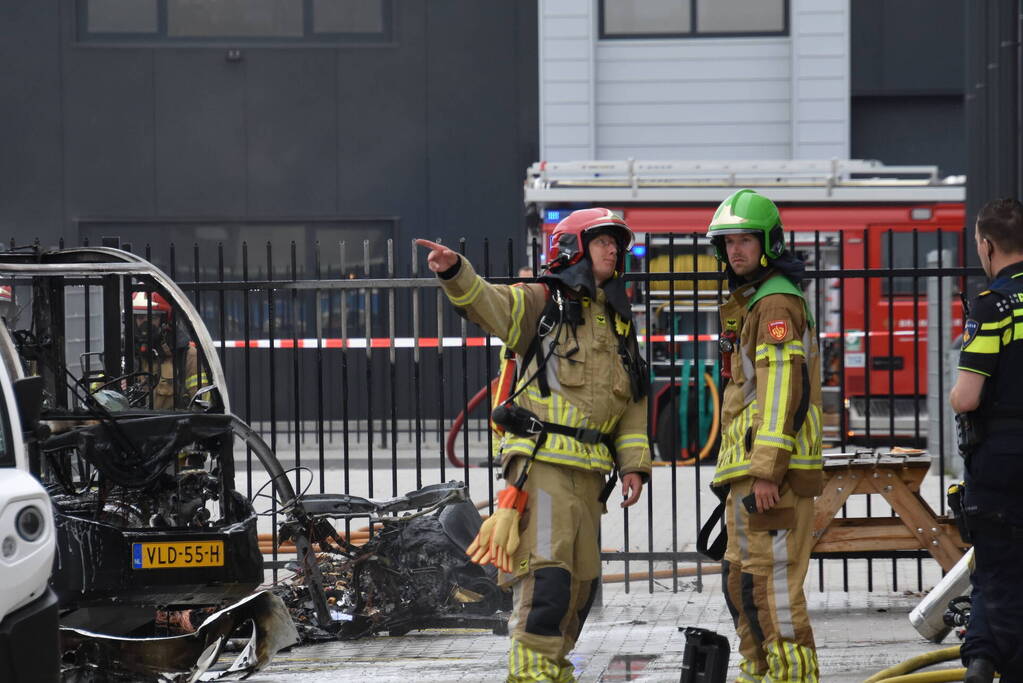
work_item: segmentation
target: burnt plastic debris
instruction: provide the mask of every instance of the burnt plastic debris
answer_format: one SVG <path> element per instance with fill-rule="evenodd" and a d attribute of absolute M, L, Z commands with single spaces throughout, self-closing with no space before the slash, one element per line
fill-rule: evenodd
<path fill-rule="evenodd" d="M 486 628 L 498 633 L 507 633 L 507 610 L 510 606 L 510 594 L 499 589 L 495 582 L 495 570 L 474 565 L 463 552 L 481 525 L 481 516 L 469 500 L 459 500 L 425 514 L 380 518 L 379 530 L 362 546 L 345 548 L 321 543 L 317 558 L 332 623 L 325 627 L 317 623 L 314 604 L 309 591 L 316 588 L 304 578 L 298 565 L 296 576 L 272 589 L 288 606 L 303 642 L 339 639 L 348 640 L 385 632 L 391 635 L 402 635 L 413 629 L 451 627 Z"/>
<path fill-rule="evenodd" d="M 710 630 L 694 627 L 679 628 L 687 638 L 683 658 L 680 683 L 725 683 L 727 674 L 730 647 L 727 638 Z"/>
<path fill-rule="evenodd" d="M 62 676 L 63 683 L 142 683 L 146 682 L 177 683 L 200 680 L 222 680 L 244 678 L 269 664 L 275 653 L 298 642 L 298 635 L 281 600 L 266 590 L 245 598 L 209 616 L 194 633 L 163 638 L 110 636 L 72 628 L 61 628 L 61 649 L 63 653 Z M 232 635 L 248 628 L 247 643 L 230 664 L 224 667 L 218 661 Z"/>

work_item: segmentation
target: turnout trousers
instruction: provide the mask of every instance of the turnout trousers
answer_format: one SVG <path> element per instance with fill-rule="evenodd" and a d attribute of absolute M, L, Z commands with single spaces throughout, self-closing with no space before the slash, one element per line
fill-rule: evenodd
<path fill-rule="evenodd" d="M 761 529 L 763 522 L 744 510 L 741 499 L 751 492 L 753 480 L 750 476 L 732 482 L 726 502 L 725 517 L 728 533 L 728 543 L 722 567 L 722 587 L 740 642 L 740 673 L 737 680 L 746 683 L 818 683 L 819 675 L 814 639 L 808 616 L 803 588 L 812 546 L 813 498 L 796 496 L 790 489 L 785 490 L 778 505 L 771 512 L 771 526 L 786 528 Z"/>
<path fill-rule="evenodd" d="M 501 574 L 501 585 L 513 589 L 513 610 L 509 620 L 509 630 L 512 641 L 508 659 L 508 681 L 514 683 L 529 681 L 574 681 L 574 667 L 567 658 L 581 631 L 596 593 L 600 572 L 598 525 L 604 508 L 598 499 L 606 478 L 601 472 L 534 461 L 524 488 L 529 496 L 526 511 L 521 521 L 521 544 L 514 557 L 514 574 Z M 509 467 L 508 480 L 514 481 L 526 458 L 516 458 Z"/>
<path fill-rule="evenodd" d="M 1023 527 L 1002 524 L 981 518 L 972 517 L 968 520 L 975 554 L 975 568 L 971 575 L 972 590 L 970 619 L 961 653 L 964 664 L 968 665 L 971 658 L 980 657 L 990 660 L 1001 675 L 1002 683 L 1023 683 L 1023 593 L 1018 589 L 1023 565 Z"/>

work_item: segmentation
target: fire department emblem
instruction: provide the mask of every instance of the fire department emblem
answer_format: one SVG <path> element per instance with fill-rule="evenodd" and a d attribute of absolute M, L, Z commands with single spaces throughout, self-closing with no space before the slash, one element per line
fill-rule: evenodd
<path fill-rule="evenodd" d="M 787 325 L 787 321 L 783 320 L 776 320 L 768 322 L 768 331 L 771 337 L 777 340 L 782 340 L 786 337 L 788 332 Z"/>
<path fill-rule="evenodd" d="M 965 324 L 962 336 L 963 341 L 962 348 L 965 349 L 975 336 L 979 327 L 978 321 L 972 319 L 968 319 Z"/>

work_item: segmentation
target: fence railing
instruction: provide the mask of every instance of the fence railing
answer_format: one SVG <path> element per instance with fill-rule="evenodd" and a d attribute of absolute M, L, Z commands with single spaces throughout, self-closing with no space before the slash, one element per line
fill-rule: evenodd
<path fill-rule="evenodd" d="M 295 467 L 296 488 L 390 497 L 427 484 L 458 478 L 468 481 L 473 499 L 492 508 L 499 471 L 486 418 L 500 342 L 456 315 L 414 247 L 398 252 L 390 239 L 384 249 L 364 244 L 311 245 L 301 269 L 295 242 L 283 254 L 269 243 L 257 250 L 242 243 L 238 262 L 226 263 L 223 244 L 214 255 L 192 249 L 185 260 L 172 244 L 164 259 L 148 247 L 138 251 L 166 269 L 194 301 L 217 344 L 235 411 L 260 431 L 285 463 Z M 931 482 L 922 493 L 934 510 L 945 511 L 946 472 L 957 468 L 945 426 L 952 418 L 946 399 L 951 380 L 944 371 L 963 319 L 956 292 L 981 271 L 962 266 L 964 233 L 897 233 L 890 231 L 863 234 L 854 251 L 840 233 L 823 231 L 791 237 L 790 247 L 806 260 L 805 287 L 822 354 L 827 446 L 836 451 L 899 445 L 926 446 L 933 456 Z M 702 234 L 642 236 L 643 258 L 630 257 L 626 281 L 653 383 L 649 430 L 657 466 L 642 503 L 629 511 L 610 506 L 602 538 L 605 572 L 622 568 L 627 582 L 639 579 L 652 591 L 660 569 L 679 591 L 679 564 L 694 564 L 696 588 L 702 585 L 703 566 L 694 546 L 697 530 L 716 502 L 707 488 L 716 449 L 717 402 L 721 387 L 717 306 L 728 294 L 724 273 L 708 268 L 708 246 Z M 849 589 L 849 562 L 867 563 L 868 589 L 873 590 L 876 573 L 896 590 L 906 562 L 915 567 L 918 591 L 937 574 L 923 552 L 856 553 L 818 561 L 818 587 Z M 537 244 L 470 245 L 464 240 L 457 246 L 492 283 L 504 284 L 531 279 L 539 261 Z M 857 516 L 887 516 L 895 514 L 881 498 L 867 495 Z M 937 246 L 935 260 L 929 264 L 919 245 Z M 247 461 L 247 492 L 252 493 L 253 473 Z M 525 263 L 531 264 L 530 278 L 516 276 Z M 464 427 L 452 437 L 451 425 L 461 419 Z"/>

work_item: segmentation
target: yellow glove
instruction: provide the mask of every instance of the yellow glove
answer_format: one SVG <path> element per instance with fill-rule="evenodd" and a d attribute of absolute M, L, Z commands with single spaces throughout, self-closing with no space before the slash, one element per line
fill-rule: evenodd
<path fill-rule="evenodd" d="M 512 558 L 520 543 L 519 526 L 520 518 L 525 509 L 528 494 L 514 486 L 508 486 L 498 494 L 498 507 L 490 517 L 484 521 L 478 534 L 466 551 L 472 562 L 482 565 L 490 563 L 507 573 L 512 571 Z"/>

